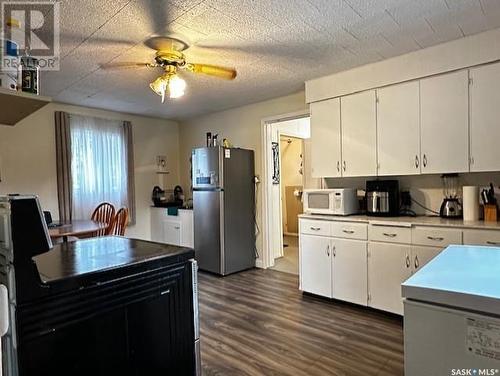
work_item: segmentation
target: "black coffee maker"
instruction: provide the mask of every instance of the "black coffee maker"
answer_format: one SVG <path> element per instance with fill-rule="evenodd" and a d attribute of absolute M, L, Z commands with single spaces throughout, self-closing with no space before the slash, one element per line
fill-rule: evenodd
<path fill-rule="evenodd" d="M 399 182 L 396 180 L 372 180 L 366 182 L 366 214 L 373 216 L 398 216 L 400 203 L 399 196 Z"/>

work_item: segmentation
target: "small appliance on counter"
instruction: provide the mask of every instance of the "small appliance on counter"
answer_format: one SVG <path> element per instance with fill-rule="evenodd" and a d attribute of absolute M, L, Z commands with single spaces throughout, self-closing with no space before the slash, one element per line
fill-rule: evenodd
<path fill-rule="evenodd" d="M 399 182 L 396 180 L 370 180 L 366 182 L 366 214 L 373 216 L 399 216 Z"/>
<path fill-rule="evenodd" d="M 445 197 L 441 205 L 440 210 L 440 217 L 445 218 L 462 218 L 462 205 L 458 197 L 458 174 L 454 173 L 455 174 L 444 174 L 441 176 L 443 183 L 443 193 Z"/>
<path fill-rule="evenodd" d="M 173 195 L 171 190 L 169 191 L 163 190 L 158 186 L 154 186 L 152 194 L 152 200 L 155 207 L 168 207 L 166 208 L 173 207 L 182 208 L 184 204 L 184 195 L 183 190 L 181 186 L 178 185 L 173 189 Z"/>
<path fill-rule="evenodd" d="M 304 212 L 310 214 L 314 214 L 337 215 L 344 216 L 358 213 L 359 208 L 356 188 L 337 188 L 333 189 L 307 189 L 303 191 L 303 200 Z"/>

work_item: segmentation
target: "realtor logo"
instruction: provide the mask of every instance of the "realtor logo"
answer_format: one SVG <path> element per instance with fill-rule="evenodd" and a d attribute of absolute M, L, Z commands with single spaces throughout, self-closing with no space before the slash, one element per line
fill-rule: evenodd
<path fill-rule="evenodd" d="M 1 67 L 5 70 L 11 70 L 16 69 L 19 62 L 19 56 L 24 55 L 29 55 L 38 59 L 40 70 L 59 70 L 59 56 L 60 52 L 59 29 L 59 9 L 60 3 L 51 1 L 8 1 L 1 1 L 2 29 L 3 38 L 0 34 L 0 40 L 2 44 L 2 48 L 0 48 L 2 61 Z M 14 51 L 13 49 L 17 49 L 17 57 Z"/>

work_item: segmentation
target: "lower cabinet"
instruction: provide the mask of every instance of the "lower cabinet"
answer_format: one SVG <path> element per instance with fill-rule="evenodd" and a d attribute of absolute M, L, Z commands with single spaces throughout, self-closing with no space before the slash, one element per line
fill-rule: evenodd
<path fill-rule="evenodd" d="M 163 228 L 163 237 L 162 242 L 169 244 L 176 245 L 181 245 L 181 222 L 178 220 L 164 220 L 162 224 Z"/>
<path fill-rule="evenodd" d="M 403 315 L 403 303 L 401 293 L 401 283 L 411 276 L 411 245 L 370 242 L 368 246 L 368 287 L 369 291 L 368 298 L 368 305 L 371 307 Z"/>
<path fill-rule="evenodd" d="M 167 209 L 163 208 L 151 208 L 151 240 L 157 242 L 192 248 L 194 247 L 193 214 L 193 210 L 188 210 L 180 209 L 177 216 L 168 215 Z"/>
<path fill-rule="evenodd" d="M 440 253 L 444 249 L 439 247 L 416 246 L 412 246 L 412 250 L 411 254 L 412 258 L 412 271 L 413 273 L 417 271 L 430 261 Z"/>
<path fill-rule="evenodd" d="M 329 237 L 316 236 L 312 235 L 301 235 L 300 240 L 300 286 L 301 290 L 307 292 L 327 297 L 332 297 L 332 278 L 331 255 L 331 241 Z"/>
<path fill-rule="evenodd" d="M 361 305 L 367 305 L 367 242 L 363 241 L 342 239 L 332 239 L 332 250 L 333 296 L 336 299 L 342 300 Z"/>

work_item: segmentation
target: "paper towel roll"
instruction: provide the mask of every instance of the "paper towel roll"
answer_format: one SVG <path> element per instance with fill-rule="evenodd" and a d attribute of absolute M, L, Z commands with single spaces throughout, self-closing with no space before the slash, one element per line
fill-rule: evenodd
<path fill-rule="evenodd" d="M 479 218 L 479 186 L 463 186 L 463 217 L 464 221 L 477 221 Z"/>

